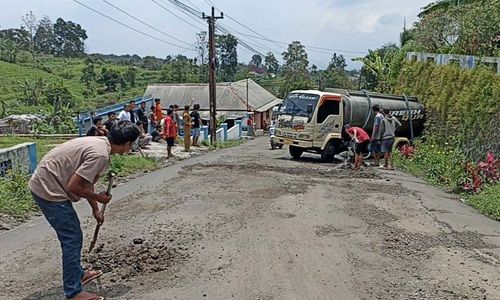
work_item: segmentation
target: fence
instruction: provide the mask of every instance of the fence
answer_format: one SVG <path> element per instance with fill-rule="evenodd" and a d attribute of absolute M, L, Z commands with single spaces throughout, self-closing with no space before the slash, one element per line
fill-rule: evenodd
<path fill-rule="evenodd" d="M 413 61 L 426 62 L 430 61 L 434 62 L 438 65 L 455 64 L 459 66 L 463 69 L 472 69 L 481 64 L 488 66 L 494 71 L 498 74 L 500 74 L 500 57 L 481 57 L 465 55 L 449 54 L 423 53 L 421 52 L 407 52 L 407 59 Z"/>

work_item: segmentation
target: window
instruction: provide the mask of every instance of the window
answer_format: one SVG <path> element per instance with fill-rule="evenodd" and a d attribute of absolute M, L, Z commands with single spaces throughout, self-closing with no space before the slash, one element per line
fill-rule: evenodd
<path fill-rule="evenodd" d="M 321 105 L 318 111 L 317 123 L 323 123 L 328 116 L 331 115 L 339 115 L 340 103 L 340 101 L 336 100 L 325 100 Z"/>

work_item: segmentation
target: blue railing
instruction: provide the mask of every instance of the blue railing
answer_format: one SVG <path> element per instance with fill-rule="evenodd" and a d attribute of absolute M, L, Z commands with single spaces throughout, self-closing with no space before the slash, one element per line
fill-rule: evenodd
<path fill-rule="evenodd" d="M 116 104 L 97 109 L 98 110 L 88 112 L 84 112 L 80 113 L 77 120 L 78 124 L 79 132 L 79 136 L 83 136 L 85 132 L 85 128 L 90 126 L 93 118 L 98 117 L 106 117 L 108 113 L 114 112 L 118 114 L 124 107 L 127 104 L 131 101 L 135 101 L 137 105 L 139 105 L 144 102 L 148 103 L 149 101 L 153 106 L 153 97 L 136 97 L 138 98 L 128 100 L 121 103 Z"/>

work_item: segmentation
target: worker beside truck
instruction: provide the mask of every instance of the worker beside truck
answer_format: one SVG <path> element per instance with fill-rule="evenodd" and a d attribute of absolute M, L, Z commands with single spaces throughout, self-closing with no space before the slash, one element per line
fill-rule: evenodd
<path fill-rule="evenodd" d="M 358 127 L 372 134 L 371 140 L 380 141 L 380 128 L 375 129 L 377 111 L 372 108 L 387 109 L 390 115 L 395 116 L 402 125 L 395 130 L 394 146 L 401 146 L 420 134 L 424 128 L 425 116 L 425 110 L 422 104 L 415 97 L 400 96 L 362 91 L 350 91 L 339 89 L 325 89 L 325 91 L 307 90 L 299 90 L 290 92 L 281 105 L 277 113 L 275 137 L 278 144 L 288 145 L 290 154 L 294 158 L 298 158 L 305 152 L 320 154 L 323 162 L 332 162 L 335 155 L 347 149 L 348 145 L 344 141 L 345 133 L 342 128 L 348 123 L 353 127 Z M 381 119 L 378 127 L 382 126 L 383 117 L 380 113 Z"/>

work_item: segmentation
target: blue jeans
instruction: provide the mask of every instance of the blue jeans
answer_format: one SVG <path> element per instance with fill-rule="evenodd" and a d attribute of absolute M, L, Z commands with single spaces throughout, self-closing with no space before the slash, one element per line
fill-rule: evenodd
<path fill-rule="evenodd" d="M 84 271 L 81 265 L 81 253 L 83 241 L 83 236 L 78 216 L 70 201 L 58 202 L 53 202 L 45 200 L 32 193 L 34 199 L 40 208 L 49 223 L 54 229 L 60 242 L 62 250 L 63 274 L 64 291 L 66 298 L 70 299 L 79 294 L 82 290 L 81 281 Z"/>

